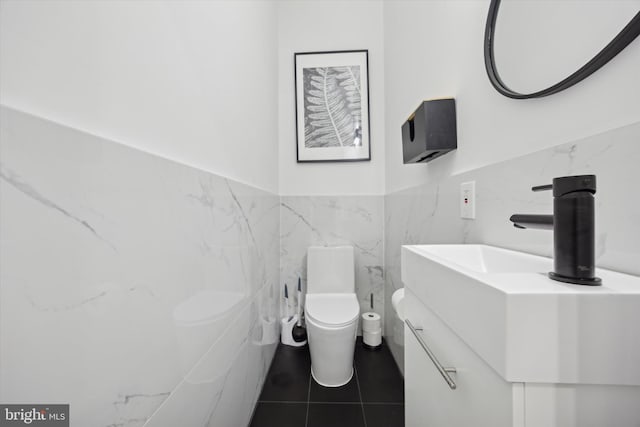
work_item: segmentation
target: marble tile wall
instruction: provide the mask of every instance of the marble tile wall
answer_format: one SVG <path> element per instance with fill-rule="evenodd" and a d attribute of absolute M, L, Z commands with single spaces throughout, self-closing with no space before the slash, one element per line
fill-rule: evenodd
<path fill-rule="evenodd" d="M 0 399 L 3 403 L 69 403 L 74 426 L 247 426 L 278 340 L 277 318 L 279 311 L 279 196 L 6 108 L 0 108 Z"/>
<path fill-rule="evenodd" d="M 596 219 L 597 266 L 640 276 L 640 200 L 636 195 L 636 188 L 640 183 L 640 122 L 600 134 L 450 177 L 438 181 L 385 195 L 385 301 L 389 308 L 392 291 L 403 287 L 400 278 L 400 247 L 406 244 L 461 243 L 484 243 L 546 256 L 552 256 L 552 233 L 544 230 L 520 230 L 513 227 L 509 220 L 512 213 L 552 213 L 552 197 L 550 192 L 532 193 L 531 186 L 551 183 L 552 177 L 593 173 L 597 176 Z M 460 219 L 458 199 L 460 183 L 476 180 L 476 220 Z M 403 359 L 402 326 L 388 308 L 384 332 L 400 367 Z"/>
<path fill-rule="evenodd" d="M 350 245 L 354 247 L 356 270 L 356 289 L 362 313 L 371 310 L 369 295 L 374 294 L 374 310 L 384 318 L 383 238 L 383 196 L 282 196 L 280 207 L 281 232 L 280 253 L 280 282 L 291 286 L 297 283 L 298 277 L 302 277 L 303 291 L 306 290 L 306 254 L 308 246 L 327 246 Z"/>

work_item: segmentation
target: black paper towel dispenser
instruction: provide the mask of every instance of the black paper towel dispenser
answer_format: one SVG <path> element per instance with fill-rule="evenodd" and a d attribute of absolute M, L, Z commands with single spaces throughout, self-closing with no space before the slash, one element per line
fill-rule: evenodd
<path fill-rule="evenodd" d="M 402 127 L 403 163 L 415 163 L 428 162 L 457 148 L 455 98 L 425 100 L 405 122 Z"/>

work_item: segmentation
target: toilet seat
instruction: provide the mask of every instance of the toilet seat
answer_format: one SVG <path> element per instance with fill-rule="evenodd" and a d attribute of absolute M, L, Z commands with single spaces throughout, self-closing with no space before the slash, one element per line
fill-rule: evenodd
<path fill-rule="evenodd" d="M 319 326 L 329 328 L 339 328 L 347 326 L 358 320 L 360 308 L 355 293 L 322 293 L 320 294 L 308 294 L 306 298 L 305 307 L 306 319 Z"/>

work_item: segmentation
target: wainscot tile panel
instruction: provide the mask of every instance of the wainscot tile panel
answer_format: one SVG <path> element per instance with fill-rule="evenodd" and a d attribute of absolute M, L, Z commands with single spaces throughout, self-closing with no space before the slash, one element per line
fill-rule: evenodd
<path fill-rule="evenodd" d="M 46 402 L 70 403 L 72 426 L 216 426 L 247 425 L 275 350 L 278 338 L 279 288 L 279 196 L 4 107 L 0 110 L 0 379 L 0 401 L 7 403 Z"/>
<path fill-rule="evenodd" d="M 370 294 L 374 295 L 374 310 L 384 318 L 383 232 L 383 196 L 282 196 L 280 212 L 281 224 L 281 240 L 280 247 L 281 261 L 280 282 L 288 284 L 290 291 L 297 285 L 298 276 L 302 278 L 303 290 L 306 290 L 306 255 L 308 246 L 327 246 L 350 245 L 355 248 L 356 290 L 362 312 L 371 311 Z M 292 298 L 293 303 L 298 300 Z"/>

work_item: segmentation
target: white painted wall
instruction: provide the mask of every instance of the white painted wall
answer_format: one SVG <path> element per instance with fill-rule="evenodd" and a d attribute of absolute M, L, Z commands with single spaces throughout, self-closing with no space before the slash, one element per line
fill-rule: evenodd
<path fill-rule="evenodd" d="M 490 84 L 484 68 L 483 49 L 484 26 L 490 1 L 388 1 L 384 3 L 384 22 L 386 142 L 386 193 L 417 185 L 456 173 L 480 167 L 639 121 L 640 117 L 640 41 L 637 40 L 611 62 L 589 78 L 564 92 L 545 98 L 533 100 L 513 100 L 498 94 Z M 533 53 L 538 60 L 531 62 L 531 67 L 551 68 L 549 72 L 533 71 L 542 79 L 551 77 L 561 68 L 547 65 L 559 60 L 589 57 L 601 48 L 607 36 L 620 30 L 640 7 L 640 0 L 593 0 L 585 10 L 584 2 L 578 2 L 581 19 L 571 19 L 577 8 L 563 2 L 563 7 L 552 1 L 544 2 L 536 1 L 536 8 L 529 7 L 526 13 L 530 23 L 544 22 L 546 13 L 553 17 L 556 24 L 545 26 L 536 39 L 552 47 L 555 37 L 562 38 L 575 31 L 580 34 L 578 52 L 567 55 L 549 48 Z M 458 150 L 428 164 L 402 165 L 400 126 L 422 100 L 453 95 L 457 101 Z M 522 51 L 522 47 L 502 43 L 502 67 L 512 75 L 522 58 L 511 55 Z M 546 50 L 551 55 L 545 59 L 542 55 Z M 531 45 L 524 49 L 531 54 Z"/>
<path fill-rule="evenodd" d="M 501 96 L 490 86 L 484 69 L 482 43 L 488 0 L 454 1 L 278 1 L 167 1 L 107 2 L 1 0 L 0 13 L 0 103 L 36 115 L 284 195 L 384 194 L 457 172 L 468 170 L 638 121 L 640 117 L 640 83 L 636 76 L 640 66 L 640 42 L 636 41 L 596 74 L 565 92 L 540 100 L 516 101 Z M 293 53 L 299 51 L 356 49 L 369 49 L 372 161 L 356 163 L 297 164 L 296 159 Z M 400 126 L 422 99 L 451 95 L 457 98 L 459 150 L 428 165 L 402 165 Z M 630 17 L 630 10 L 639 7 L 640 0 L 593 0 L 580 20 L 570 20 L 575 9 L 552 2 L 535 2 L 541 14 L 552 11 L 557 24 L 546 29 L 541 40 L 553 40 L 552 34 L 566 37 L 576 27 L 582 39 L 575 57 L 588 55 L 602 44 L 605 35 Z M 515 68 L 522 58 L 506 61 L 515 47 L 505 47 L 503 72 L 520 77 Z M 542 18 L 529 10 L 530 23 Z M 595 23 L 583 17 L 607 17 Z"/>
<path fill-rule="evenodd" d="M 0 102 L 8 106 L 190 165 L 274 192 L 278 192 L 277 97 L 277 19 L 275 2 L 269 1 L 65 1 L 22 1 L 2 0 L 0 11 Z"/>
<path fill-rule="evenodd" d="M 383 1 L 312 1 L 278 1 L 278 61 L 279 119 L 278 123 L 279 143 L 279 186 L 281 195 L 349 195 L 354 194 L 379 195 L 384 193 L 385 146 L 384 141 L 384 60 L 383 37 Z M 371 161 L 334 163 L 297 163 L 296 152 L 294 79 L 294 52 L 343 50 L 369 49 L 369 74 L 371 141 Z"/>

